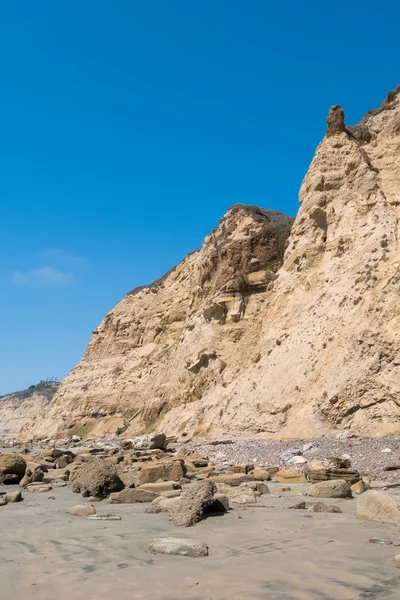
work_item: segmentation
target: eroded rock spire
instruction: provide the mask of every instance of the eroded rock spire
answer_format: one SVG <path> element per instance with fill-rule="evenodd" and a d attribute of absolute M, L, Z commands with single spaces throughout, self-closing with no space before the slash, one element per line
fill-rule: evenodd
<path fill-rule="evenodd" d="M 343 107 L 339 105 L 335 105 L 330 108 L 327 118 L 327 125 L 326 136 L 328 137 L 345 131 L 344 112 Z"/>

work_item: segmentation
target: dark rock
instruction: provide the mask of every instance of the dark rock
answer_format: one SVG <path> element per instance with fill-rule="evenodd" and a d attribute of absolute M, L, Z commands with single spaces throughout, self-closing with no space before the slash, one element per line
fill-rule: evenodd
<path fill-rule="evenodd" d="M 330 108 L 327 118 L 327 126 L 326 135 L 327 137 L 341 133 L 346 130 L 344 119 L 344 112 L 343 108 L 339 105 L 335 105 Z"/>
<path fill-rule="evenodd" d="M 175 525 L 188 527 L 193 525 L 203 518 L 205 509 L 211 505 L 214 501 L 215 486 L 211 481 L 206 480 L 197 483 L 193 483 L 190 487 L 181 494 L 179 501 L 175 507 L 171 511 L 171 520 Z"/>
<path fill-rule="evenodd" d="M 93 496 L 99 498 L 106 498 L 110 493 L 119 491 L 123 489 L 124 485 L 120 478 L 114 465 L 104 460 L 96 458 L 81 464 L 73 473 L 71 478 L 74 492 L 80 493 L 84 496 Z"/>

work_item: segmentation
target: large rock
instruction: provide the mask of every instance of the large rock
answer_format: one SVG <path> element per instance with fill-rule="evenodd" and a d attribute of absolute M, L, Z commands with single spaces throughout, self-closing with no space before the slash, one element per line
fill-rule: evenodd
<path fill-rule="evenodd" d="M 316 497 L 321 498 L 348 498 L 352 497 L 351 487 L 350 483 L 343 480 L 333 480 L 331 481 L 323 481 L 314 484 L 308 488 L 307 493 L 308 496 Z"/>
<path fill-rule="evenodd" d="M 149 507 L 146 508 L 146 512 L 150 514 L 154 514 L 162 512 L 169 512 L 176 507 L 179 501 L 179 497 L 170 498 L 168 497 L 159 496 L 152 501 Z"/>
<path fill-rule="evenodd" d="M 262 468 L 255 468 L 250 474 L 257 480 L 262 480 L 260 481 L 267 480 L 271 480 L 272 475 L 270 470 L 269 470 Z M 274 476 L 277 471 L 279 470 L 277 468 L 273 474 Z"/>
<path fill-rule="evenodd" d="M 84 497 L 91 496 L 99 498 L 106 498 L 109 494 L 123 489 L 124 485 L 119 477 L 115 466 L 104 460 L 96 458 L 82 464 L 72 473 L 72 488 L 74 492 L 81 493 Z"/>
<path fill-rule="evenodd" d="M 360 495 L 368 490 L 372 489 L 371 488 L 370 484 L 364 481 L 365 480 L 360 480 L 351 486 L 352 493 L 358 495 Z"/>
<path fill-rule="evenodd" d="M 384 523 L 392 523 L 400 526 L 400 507 L 392 497 L 381 492 L 370 490 L 360 495 L 357 501 L 357 518 L 361 520 L 376 521 Z"/>
<path fill-rule="evenodd" d="M 167 460 L 157 461 L 153 463 L 143 464 L 139 474 L 139 483 L 141 484 L 154 483 L 160 481 L 178 481 L 186 474 L 186 468 L 183 460 L 179 459 Z"/>
<path fill-rule="evenodd" d="M 175 538 L 169 537 L 171 538 L 161 538 L 155 539 L 150 543 L 148 548 L 151 553 L 156 554 L 163 554 L 196 557 L 200 557 L 207 556 L 209 551 L 208 547 L 205 543 L 194 540 Z"/>
<path fill-rule="evenodd" d="M 182 493 L 177 504 L 171 511 L 171 520 L 175 525 L 188 527 L 193 525 L 202 519 L 206 508 L 212 504 L 214 500 L 215 485 L 210 481 L 206 480 L 201 482 L 191 484 L 189 488 Z"/>
<path fill-rule="evenodd" d="M 0 484 L 5 480 L 7 475 L 15 475 L 18 479 L 17 483 L 22 479 L 25 473 L 26 469 L 26 463 L 25 459 L 21 456 L 15 453 L 0 453 Z"/>
<path fill-rule="evenodd" d="M 308 463 L 305 473 L 307 478 L 311 483 L 315 483 L 319 481 L 325 481 L 339 479 L 346 480 L 353 484 L 359 481 L 361 478 L 359 471 L 351 468 L 350 461 L 346 459 L 338 458 L 328 458 L 330 459 L 315 460 Z"/>

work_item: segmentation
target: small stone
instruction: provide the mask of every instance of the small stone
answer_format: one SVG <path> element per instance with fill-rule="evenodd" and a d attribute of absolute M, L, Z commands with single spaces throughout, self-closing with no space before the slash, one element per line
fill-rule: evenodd
<path fill-rule="evenodd" d="M 393 451 L 389 448 L 387 447 L 383 449 L 380 451 L 383 453 L 390 453 Z"/>
<path fill-rule="evenodd" d="M 88 519 L 93 520 L 105 520 L 112 521 L 121 520 L 121 518 L 122 517 L 111 514 L 104 514 L 100 515 L 94 514 L 96 515 L 92 515 L 88 516 Z"/>
<path fill-rule="evenodd" d="M 0 506 L 4 506 L 7 505 L 7 502 L 4 497 L 0 497 Z"/>
<path fill-rule="evenodd" d="M 393 557 L 393 559 L 394 563 L 397 568 L 400 568 L 400 554 Z"/>
<path fill-rule="evenodd" d="M 393 542 L 389 540 L 385 540 L 380 538 L 373 537 L 369 539 L 369 543 L 371 543 L 381 545 L 392 545 L 393 543 Z"/>
<path fill-rule="evenodd" d="M 150 543 L 148 548 L 151 553 L 158 554 L 178 555 L 182 556 L 199 557 L 208 556 L 209 548 L 205 543 L 194 540 L 168 537 L 170 538 L 156 538 Z"/>
<path fill-rule="evenodd" d="M 75 506 L 70 508 L 67 512 L 71 515 L 84 517 L 96 514 L 96 511 L 94 507 L 90 505 L 77 505 Z"/>
<path fill-rule="evenodd" d="M 307 459 L 302 456 L 294 456 L 288 460 L 288 464 L 298 465 L 302 465 L 307 463 Z"/>

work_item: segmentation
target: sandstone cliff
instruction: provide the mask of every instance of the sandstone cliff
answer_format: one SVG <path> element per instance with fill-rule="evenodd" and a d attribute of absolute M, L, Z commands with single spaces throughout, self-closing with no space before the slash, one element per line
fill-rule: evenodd
<path fill-rule="evenodd" d="M 21 435 L 27 437 L 59 432 L 102 434 L 120 428 L 127 434 L 162 428 L 166 433 L 184 432 L 202 436 L 236 435 L 270 437 L 312 436 L 339 428 L 363 434 L 400 433 L 400 93 L 392 91 L 380 108 L 367 114 L 357 126 L 346 127 L 342 107 L 333 107 L 329 113 L 327 135 L 320 144 L 299 192 L 301 206 L 287 242 L 290 220 L 279 213 L 239 205 L 230 209 L 217 228 L 205 240 L 202 249 L 190 255 L 160 281 L 128 294 L 104 319 L 96 330 L 79 365 L 67 376 L 46 412 L 32 419 Z"/>

